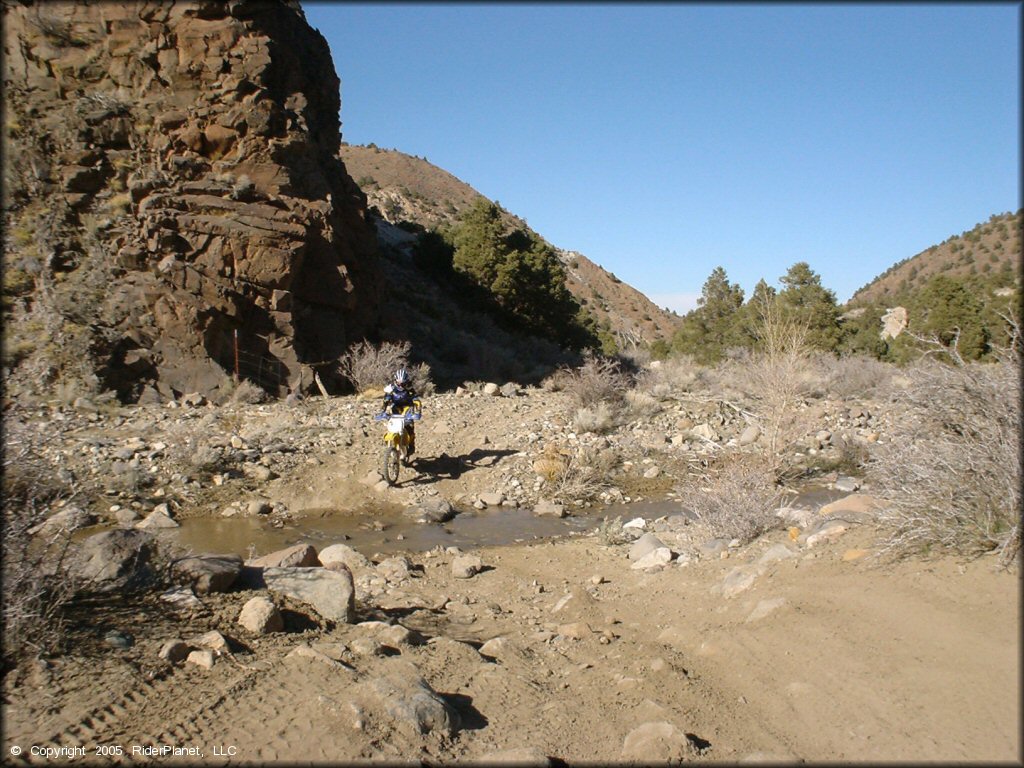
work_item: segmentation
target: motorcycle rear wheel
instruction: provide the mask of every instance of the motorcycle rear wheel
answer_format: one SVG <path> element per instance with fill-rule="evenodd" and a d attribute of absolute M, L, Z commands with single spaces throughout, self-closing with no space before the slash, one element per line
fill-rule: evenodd
<path fill-rule="evenodd" d="M 400 468 L 400 455 L 397 449 L 391 446 L 387 446 L 384 450 L 382 465 L 382 470 L 383 476 L 390 486 L 397 484 Z"/>

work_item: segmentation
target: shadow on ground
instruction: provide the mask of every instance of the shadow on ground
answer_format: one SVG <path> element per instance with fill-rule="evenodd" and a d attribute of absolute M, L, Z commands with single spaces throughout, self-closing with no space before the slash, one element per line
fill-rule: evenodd
<path fill-rule="evenodd" d="M 451 456 L 445 453 L 435 457 L 422 457 L 414 460 L 413 467 L 420 474 L 409 482 L 417 485 L 433 483 L 443 479 L 456 480 L 467 472 L 480 467 L 492 467 L 497 465 L 503 458 L 518 452 L 510 449 L 496 450 L 475 449 L 468 454 L 457 456 Z"/>

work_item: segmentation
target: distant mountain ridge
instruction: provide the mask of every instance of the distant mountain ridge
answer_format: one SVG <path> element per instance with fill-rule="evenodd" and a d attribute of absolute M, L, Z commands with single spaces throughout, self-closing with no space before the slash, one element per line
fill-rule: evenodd
<path fill-rule="evenodd" d="M 393 227 L 412 229 L 413 224 L 426 230 L 445 227 L 456 223 L 462 213 L 483 195 L 450 173 L 421 158 L 392 149 L 382 149 L 372 144 L 365 146 L 342 143 L 340 156 L 351 176 L 366 195 L 369 208 Z M 678 316 L 657 306 L 647 297 L 580 253 L 554 247 L 565 269 L 567 279 L 566 286 L 577 300 L 612 334 L 621 349 L 650 344 L 660 339 L 668 342 L 678 325 Z M 382 238 L 393 244 L 407 239 L 389 227 L 382 227 Z M 508 223 L 529 230 L 525 220 L 506 211 Z"/>
<path fill-rule="evenodd" d="M 940 274 L 952 277 L 964 278 L 977 274 L 994 276 L 1001 272 L 1010 272 L 1019 279 L 1022 262 L 1021 234 L 1022 218 L 1021 210 L 992 215 L 989 220 L 897 263 L 854 293 L 847 305 L 851 308 L 873 303 L 886 303 L 923 289 L 930 279 Z"/>

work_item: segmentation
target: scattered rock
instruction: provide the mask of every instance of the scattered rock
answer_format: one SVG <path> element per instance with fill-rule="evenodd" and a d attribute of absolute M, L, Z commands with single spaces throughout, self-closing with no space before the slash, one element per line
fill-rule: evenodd
<path fill-rule="evenodd" d="M 559 635 L 575 639 L 583 639 L 589 637 L 593 632 L 592 628 L 585 622 L 574 622 L 566 624 L 560 625 L 557 630 Z"/>
<path fill-rule="evenodd" d="M 567 515 L 564 505 L 543 499 L 536 504 L 533 511 L 535 515 L 542 516 L 553 516 L 561 518 Z"/>
<path fill-rule="evenodd" d="M 109 645 L 122 650 L 130 648 L 134 644 L 134 640 L 131 635 L 115 630 L 111 630 L 104 635 L 104 642 Z"/>
<path fill-rule="evenodd" d="M 645 723 L 632 730 L 624 739 L 621 757 L 627 764 L 677 763 L 692 759 L 695 755 L 696 751 L 685 733 L 667 721 Z"/>
<path fill-rule="evenodd" d="M 741 432 L 738 440 L 739 446 L 745 446 L 750 445 L 756 442 L 760 436 L 761 433 L 760 428 L 757 424 L 750 424 Z"/>
<path fill-rule="evenodd" d="M 757 561 L 759 565 L 767 565 L 776 562 L 797 557 L 798 553 L 789 548 L 785 543 L 777 543 L 764 552 Z"/>
<path fill-rule="evenodd" d="M 370 657 L 375 656 L 382 656 L 384 652 L 383 644 L 377 639 L 373 637 L 359 637 L 352 640 L 349 645 L 352 652 L 358 655 Z"/>
<path fill-rule="evenodd" d="M 819 511 L 820 515 L 825 516 L 851 513 L 869 515 L 886 506 L 884 501 L 869 495 L 861 494 L 853 494 L 822 506 Z"/>
<path fill-rule="evenodd" d="M 193 638 L 189 642 L 190 646 L 208 649 L 219 655 L 229 652 L 229 644 L 227 638 L 221 633 L 215 630 L 212 630 L 204 634 Z"/>
<path fill-rule="evenodd" d="M 839 476 L 832 485 L 836 490 L 848 493 L 852 493 L 856 491 L 860 488 L 860 483 L 854 478 L 843 476 Z"/>
<path fill-rule="evenodd" d="M 663 566 L 672 561 L 672 553 L 669 548 L 663 546 L 652 550 L 631 564 L 631 569 L 638 570 L 645 570 Z"/>
<path fill-rule="evenodd" d="M 213 651 L 208 649 L 192 650 L 186 658 L 187 662 L 201 667 L 205 669 L 211 669 L 214 665 L 216 656 Z"/>
<path fill-rule="evenodd" d="M 743 592 L 751 588 L 756 581 L 757 575 L 756 571 L 748 567 L 738 566 L 730 571 L 724 579 L 721 585 L 721 594 L 725 599 L 730 599 Z"/>
<path fill-rule="evenodd" d="M 404 646 L 408 646 L 421 645 L 424 641 L 423 637 L 418 633 L 399 624 L 395 624 L 389 626 L 381 631 L 377 636 L 378 640 L 384 644 L 396 648 Z"/>
<path fill-rule="evenodd" d="M 236 621 L 253 634 L 262 635 L 284 630 L 284 622 L 280 611 L 268 597 L 259 594 L 247 601 L 243 607 Z"/>
<path fill-rule="evenodd" d="M 186 659 L 191 651 L 191 647 L 181 639 L 173 639 L 165 642 L 161 647 L 159 654 L 160 657 L 172 663 L 177 663 Z"/>
<path fill-rule="evenodd" d="M 140 530 L 155 529 L 171 529 L 180 527 L 180 524 L 171 518 L 166 504 L 161 504 L 142 520 L 134 525 L 135 528 Z"/>
<path fill-rule="evenodd" d="M 481 571 L 483 567 L 482 561 L 478 556 L 472 555 L 459 555 L 453 561 L 451 567 L 452 577 L 460 579 L 466 579 L 470 578 Z"/>
<path fill-rule="evenodd" d="M 246 506 L 246 511 L 249 516 L 269 515 L 273 510 L 272 504 L 265 500 L 251 500 Z"/>
<path fill-rule="evenodd" d="M 705 441 L 714 441 L 716 442 L 721 438 L 710 424 L 706 423 L 703 423 L 690 430 L 690 434 L 695 437 Z"/>
<path fill-rule="evenodd" d="M 849 526 L 847 522 L 840 520 L 829 520 L 823 522 L 810 530 L 802 534 L 797 540 L 803 542 L 807 548 L 813 548 L 819 544 L 833 541 L 838 538 L 848 530 Z"/>
<path fill-rule="evenodd" d="M 191 586 L 184 586 L 166 590 L 160 596 L 161 600 L 168 603 L 175 609 L 181 611 L 192 611 L 202 607 L 202 603 L 193 592 Z"/>
<path fill-rule="evenodd" d="M 409 578 L 411 565 L 410 561 L 405 556 L 395 556 L 382 561 L 376 567 L 377 573 L 383 576 L 390 582 L 399 582 L 404 581 Z"/>
<path fill-rule="evenodd" d="M 715 538 L 707 541 L 700 546 L 701 553 L 707 556 L 716 556 L 727 550 L 729 542 L 728 540 L 721 538 Z"/>
<path fill-rule="evenodd" d="M 153 580 L 155 576 L 151 563 L 156 548 L 151 535 L 144 531 L 123 529 L 114 529 L 90 536 L 80 546 L 72 561 L 71 570 L 76 576 L 98 591 L 104 592 L 141 587 Z"/>
<path fill-rule="evenodd" d="M 505 496 L 499 492 L 491 492 L 489 493 L 483 493 L 479 495 L 479 501 L 486 506 L 492 506 L 490 507 L 500 506 L 505 499 Z"/>
<path fill-rule="evenodd" d="M 286 656 L 287 659 L 293 659 L 297 658 L 311 660 L 332 668 L 339 669 L 349 669 L 345 664 L 336 659 L 332 658 L 321 651 L 315 649 L 306 644 L 300 644 L 291 650 Z"/>
<path fill-rule="evenodd" d="M 657 536 L 652 533 L 646 533 L 638 538 L 631 546 L 627 557 L 632 561 L 638 561 L 657 549 L 663 548 L 667 547 Z"/>
<path fill-rule="evenodd" d="M 440 498 L 426 500 L 406 509 L 404 514 L 422 523 L 445 523 L 455 517 L 456 513 L 450 502 Z"/>

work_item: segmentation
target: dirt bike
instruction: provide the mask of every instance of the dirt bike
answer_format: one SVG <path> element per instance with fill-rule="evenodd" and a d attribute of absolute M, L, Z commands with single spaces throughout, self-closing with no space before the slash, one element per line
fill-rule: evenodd
<path fill-rule="evenodd" d="M 412 407 L 406 407 L 398 414 L 379 413 L 374 417 L 375 421 L 387 420 L 387 430 L 383 437 L 385 445 L 382 462 L 382 473 L 385 480 L 392 486 L 397 483 L 401 463 L 409 464 L 409 448 L 412 442 L 412 437 L 407 425 L 421 418 L 420 403 L 417 399 Z"/>

